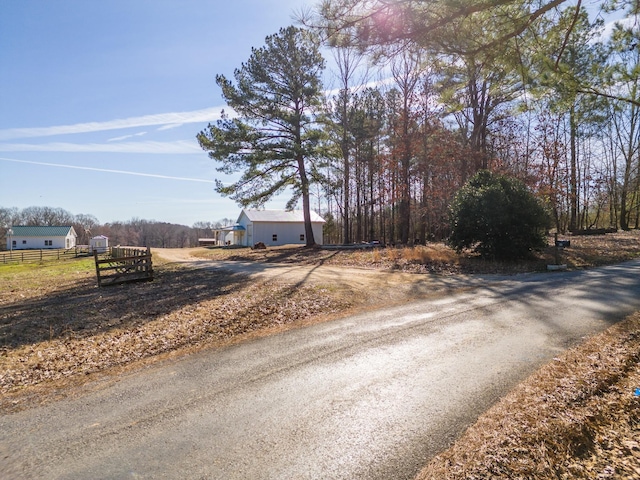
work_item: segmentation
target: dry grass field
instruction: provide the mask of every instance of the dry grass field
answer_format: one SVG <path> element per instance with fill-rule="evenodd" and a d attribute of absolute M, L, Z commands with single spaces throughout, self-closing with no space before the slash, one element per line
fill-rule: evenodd
<path fill-rule="evenodd" d="M 510 274 L 546 270 L 546 266 L 555 262 L 556 251 L 552 244 L 554 239 L 549 237 L 549 248 L 527 260 L 514 263 L 488 261 L 466 254 L 458 254 L 450 248 L 441 243 L 431 243 L 424 246 L 354 250 L 323 250 L 305 249 L 298 247 L 277 247 L 264 250 L 254 250 L 247 248 L 223 248 L 197 249 L 192 253 L 198 257 L 223 260 L 254 261 L 280 263 L 300 263 L 349 266 L 406 272 L 451 274 L 464 273 L 497 273 Z M 640 230 L 595 236 L 558 237 L 562 239 L 570 238 L 571 247 L 561 251 L 559 261 L 572 269 L 580 269 L 621 262 L 634 258 L 640 257 Z"/>
<path fill-rule="evenodd" d="M 155 281 L 98 289 L 92 259 L 33 265 L 0 265 L 0 413 L 12 412 L 73 393 L 77 387 L 108 379 L 120 372 L 171 357 L 206 348 L 212 348 L 330 318 L 377 305 L 368 291 L 345 291 L 330 284 L 295 284 L 273 279 L 253 280 L 230 272 L 188 269 L 154 256 Z M 640 388 L 640 317 L 636 315 L 546 366 L 488 412 L 451 449 L 438 457 L 420 474 L 422 479 L 549 478 L 640 478 L 640 404 L 634 388 Z M 506 265 L 457 254 L 439 243 L 421 247 L 353 251 L 319 250 L 296 247 L 261 250 L 239 249 L 191 249 L 187 254 L 204 258 L 260 262 L 342 266 L 443 275 L 541 271 L 556 258 L 552 247 L 529 261 Z M 560 260 L 573 270 L 640 258 L 640 231 L 593 237 L 574 237 Z"/>

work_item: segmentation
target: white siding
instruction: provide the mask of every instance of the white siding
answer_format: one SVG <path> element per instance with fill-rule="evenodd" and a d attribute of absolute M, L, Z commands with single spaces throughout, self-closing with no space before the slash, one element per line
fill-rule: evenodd
<path fill-rule="evenodd" d="M 76 245 L 76 237 L 69 233 L 66 237 L 66 238 L 62 247 L 58 247 L 61 248 L 67 248 L 65 249 L 74 248 Z"/>
<path fill-rule="evenodd" d="M 71 238 L 70 242 L 72 247 L 76 245 L 73 237 L 34 237 L 12 236 L 11 239 L 16 244 L 12 247 L 10 247 L 9 239 L 7 239 L 7 248 L 15 250 L 30 249 L 65 249 L 66 238 Z M 49 241 L 51 242 L 51 245 L 46 245 Z"/>
<path fill-rule="evenodd" d="M 225 232 L 224 235 L 224 245 L 236 245 L 236 236 L 233 231 L 229 232 Z"/>
<path fill-rule="evenodd" d="M 247 232 L 242 239 L 243 246 L 252 246 L 260 242 L 264 243 L 267 246 L 278 246 L 290 244 L 295 244 L 302 245 L 306 244 L 305 230 L 303 221 L 251 221 L 243 210 L 238 219 L 237 223 L 243 226 Z M 323 244 L 322 222 L 313 222 L 312 227 L 314 234 L 314 241 L 318 244 Z M 273 239 L 275 234 L 276 240 Z"/>
<path fill-rule="evenodd" d="M 312 226 L 312 231 L 313 229 L 315 243 L 319 245 L 324 245 L 323 232 L 323 224 L 321 223 L 313 223 Z"/>
<path fill-rule="evenodd" d="M 305 239 L 300 240 L 300 236 L 305 234 L 304 224 L 298 223 L 277 223 L 253 223 L 253 243 L 262 242 L 268 246 L 276 246 L 290 244 L 302 244 L 307 243 Z M 274 234 L 276 238 L 274 241 Z"/>
<path fill-rule="evenodd" d="M 98 236 L 90 239 L 89 246 L 90 252 L 93 252 L 93 250 L 97 250 L 98 253 L 104 253 L 108 251 L 108 238 L 104 236 Z"/>

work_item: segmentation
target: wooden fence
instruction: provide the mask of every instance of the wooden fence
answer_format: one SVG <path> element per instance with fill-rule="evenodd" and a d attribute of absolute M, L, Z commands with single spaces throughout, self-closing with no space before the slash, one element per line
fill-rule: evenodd
<path fill-rule="evenodd" d="M 105 286 L 137 281 L 148 281 L 153 280 L 152 255 L 149 246 L 145 249 L 139 248 L 112 247 L 110 255 L 101 255 L 94 251 L 94 255 L 98 285 L 100 287 Z"/>
<path fill-rule="evenodd" d="M 0 264 L 19 263 L 28 263 L 63 260 L 85 256 L 89 255 L 88 248 L 77 247 L 70 249 L 52 249 L 30 250 L 16 250 L 0 252 Z"/>

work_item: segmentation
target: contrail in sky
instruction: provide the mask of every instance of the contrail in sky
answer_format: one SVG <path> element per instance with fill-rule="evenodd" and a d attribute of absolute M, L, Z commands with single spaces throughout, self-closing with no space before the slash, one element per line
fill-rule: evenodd
<path fill-rule="evenodd" d="M 208 183 L 214 184 L 216 182 L 212 180 L 170 176 L 155 174 L 116 170 L 99 168 L 70 165 L 51 163 L 22 160 L 6 158 L 0 157 L 0 160 L 17 163 L 31 164 L 36 165 L 57 167 L 92 171 L 130 175 L 148 177 L 175 180 Z"/>
<path fill-rule="evenodd" d="M 96 132 L 138 127 L 146 127 L 156 125 L 161 125 L 163 130 L 169 128 L 185 124 L 198 123 L 206 124 L 221 118 L 221 107 L 214 107 L 194 111 L 157 114 L 98 122 L 91 122 L 68 125 L 63 125 L 48 127 L 40 127 L 20 128 L 0 129 L 0 140 L 38 137 Z"/>

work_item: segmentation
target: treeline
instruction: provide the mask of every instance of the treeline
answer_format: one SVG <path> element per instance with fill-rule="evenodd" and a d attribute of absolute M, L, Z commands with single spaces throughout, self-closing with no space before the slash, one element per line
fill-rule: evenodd
<path fill-rule="evenodd" d="M 234 73 L 235 82 L 221 74 L 215 79 L 234 116 L 226 115 L 196 135 L 201 146 L 226 174 L 241 173 L 240 180 L 230 184 L 217 183 L 217 191 L 247 206 L 264 204 L 277 194 L 292 191 L 291 206 L 302 204 L 304 212 L 314 207 L 327 220 L 324 240 L 328 243 L 374 242 L 408 244 L 447 237 L 451 230 L 448 210 L 454 195 L 472 175 L 483 169 L 520 178 L 547 206 L 551 227 L 563 232 L 595 228 L 637 228 L 640 224 L 640 32 L 637 21 L 638 2 L 628 1 L 592 3 L 588 12 L 581 3 L 567 0 L 427 1 L 381 0 L 324 0 L 300 19 L 305 28 L 290 27 L 268 37 Z M 326 88 L 321 45 L 329 48 L 335 60 L 334 83 Z M 606 26 L 604 20 L 611 11 L 621 20 Z"/>
<path fill-rule="evenodd" d="M 446 237 L 450 231 L 448 211 L 453 195 L 471 175 L 483 168 L 521 178 L 547 205 L 554 228 L 561 232 L 610 227 L 625 229 L 640 228 L 640 34 L 631 3 L 625 19 L 605 31 L 601 14 L 592 19 L 584 8 L 565 2 L 520 33 L 503 30 L 505 42 L 495 42 L 501 28 L 514 28 L 496 23 L 497 15 L 507 9 L 513 16 L 531 14 L 534 3 L 495 2 L 494 8 L 482 4 L 469 21 L 451 12 L 450 28 L 431 38 L 424 37 L 430 19 L 424 11 L 447 8 L 440 2 L 370 2 L 367 7 L 358 1 L 326 2 L 319 16 L 306 22 L 325 33 L 333 44 L 339 91 L 328 100 L 326 123 L 333 155 L 327 158 L 321 190 L 326 202 L 323 208 L 327 222 L 326 242 L 380 241 L 407 244 Z M 371 78 L 385 78 L 384 86 L 361 88 Z M 362 5 L 359 17 L 348 6 Z M 372 76 L 371 65 L 375 63 L 379 70 Z M 391 23 L 379 24 L 383 14 Z"/>
<path fill-rule="evenodd" d="M 231 219 L 223 219 L 217 222 L 198 221 L 191 227 L 187 226 L 136 218 L 126 221 L 101 224 L 95 216 L 88 214 L 79 214 L 75 215 L 62 208 L 32 206 L 21 210 L 14 207 L 10 208 L 0 207 L 0 234 L 3 239 L 0 245 L 4 249 L 6 245 L 6 232 L 11 225 L 36 226 L 73 226 L 78 236 L 77 243 L 81 245 L 87 245 L 91 237 L 103 235 L 108 237 L 111 245 L 144 246 L 163 248 L 180 248 L 198 246 L 198 238 L 211 238 L 213 234 L 213 229 L 233 223 Z"/>

